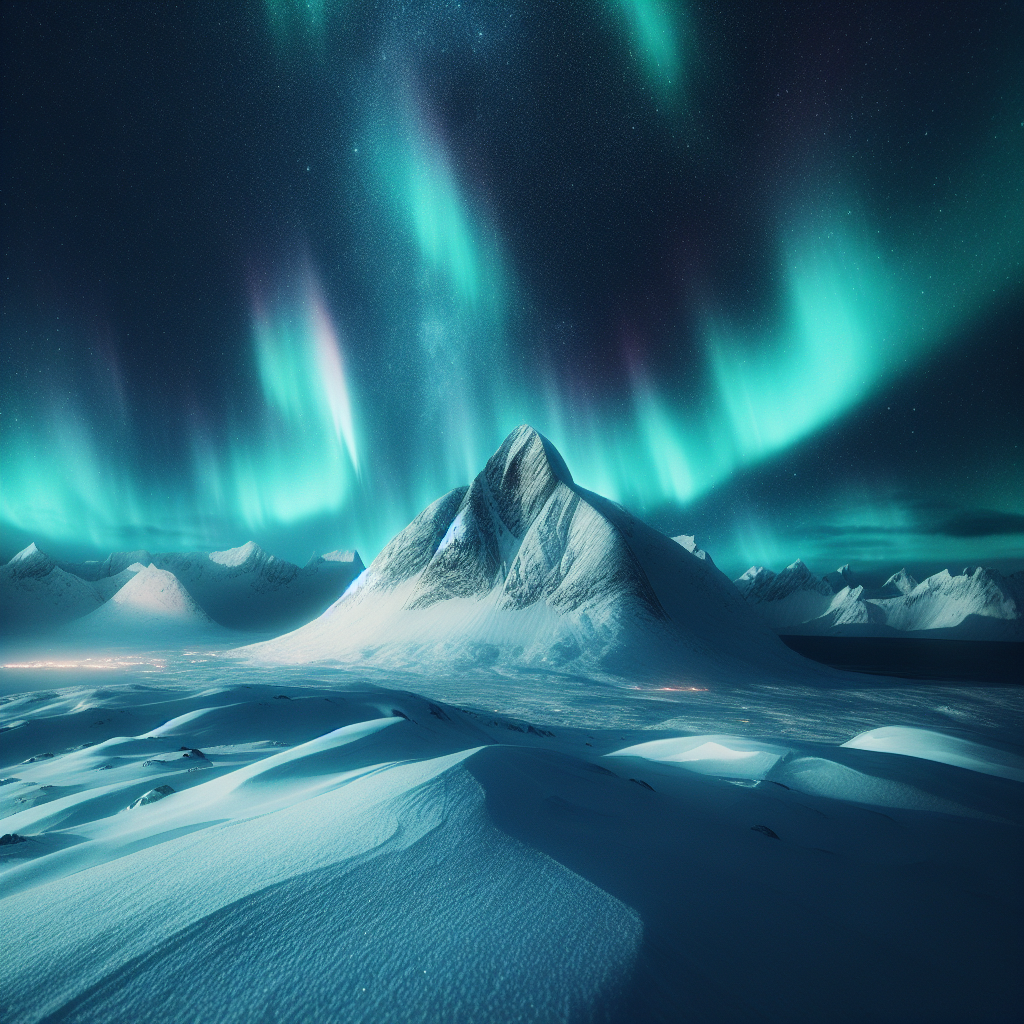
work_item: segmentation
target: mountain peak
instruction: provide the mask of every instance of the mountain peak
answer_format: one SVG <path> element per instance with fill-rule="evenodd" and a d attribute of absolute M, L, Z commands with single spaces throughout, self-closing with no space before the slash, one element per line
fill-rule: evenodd
<path fill-rule="evenodd" d="M 917 581 L 903 568 L 888 578 L 881 588 L 883 593 L 887 596 L 909 595 L 918 585 Z"/>
<path fill-rule="evenodd" d="M 548 470 L 555 478 L 569 486 L 573 485 L 573 478 L 562 456 L 555 446 L 537 430 L 528 424 L 522 424 L 509 433 L 487 464 L 488 469 L 496 460 L 503 465 L 506 473 L 511 465 L 523 468 L 522 463 L 525 457 L 526 465 L 536 470 L 542 468 L 541 463 L 545 462 Z"/>
<path fill-rule="evenodd" d="M 353 550 L 334 550 L 336 551 L 326 552 L 320 557 L 323 561 L 352 563 L 361 561 L 357 551 Z"/>
<path fill-rule="evenodd" d="M 7 564 L 15 564 L 26 560 L 36 555 L 41 554 L 34 541 L 12 557 Z"/>
<path fill-rule="evenodd" d="M 209 624 L 209 619 L 173 573 L 151 566 L 140 568 L 132 578 L 112 596 L 107 604 L 112 608 L 119 606 L 136 614 L 142 614 L 152 619 L 186 621 Z M 95 615 L 103 611 L 101 607 Z"/>
<path fill-rule="evenodd" d="M 736 582 L 743 580 L 752 580 L 757 578 L 762 574 L 766 573 L 773 578 L 775 574 L 770 570 L 763 566 L 752 566 L 740 576 Z"/>
<path fill-rule="evenodd" d="M 547 666 L 581 663 L 601 666 L 601 672 L 635 671 L 638 663 L 656 671 L 713 658 L 716 645 L 730 653 L 742 634 L 771 660 L 783 650 L 710 561 L 696 556 L 605 498 L 577 486 L 559 451 L 534 428 L 522 424 L 509 434 L 470 484 L 438 497 L 386 546 L 361 577 L 319 618 L 292 633 L 251 649 L 272 661 L 310 661 L 354 657 L 386 663 L 411 656 L 451 664 L 503 662 Z"/>
<path fill-rule="evenodd" d="M 38 549 L 35 543 L 33 542 L 10 559 L 6 566 L 11 574 L 16 578 L 36 577 L 40 578 L 46 576 L 54 568 L 54 564 L 48 555 Z"/>
<path fill-rule="evenodd" d="M 250 541 L 243 545 L 235 548 L 220 551 L 210 552 L 208 557 L 212 561 L 221 565 L 232 567 L 242 566 L 252 559 L 265 555 L 263 551 L 255 541 Z"/>

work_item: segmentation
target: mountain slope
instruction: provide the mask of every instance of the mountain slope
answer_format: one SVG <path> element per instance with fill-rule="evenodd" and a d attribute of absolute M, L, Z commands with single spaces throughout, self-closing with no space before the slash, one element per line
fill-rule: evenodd
<path fill-rule="evenodd" d="M 92 612 L 100 605 L 103 599 L 89 583 L 62 569 L 32 543 L 0 568 L 0 623 L 5 631 L 38 630 L 58 626 Z"/>
<path fill-rule="evenodd" d="M 489 663 L 624 673 L 647 669 L 664 673 L 696 668 L 713 673 L 751 658 L 782 671 L 798 665 L 714 566 L 605 499 L 577 486 L 558 451 L 531 427 L 521 426 L 511 433 L 474 481 L 437 499 L 393 539 L 341 599 L 315 621 L 289 635 L 245 649 L 260 660 L 294 662 L 338 659 L 392 665 L 432 664 L 468 667 Z"/>

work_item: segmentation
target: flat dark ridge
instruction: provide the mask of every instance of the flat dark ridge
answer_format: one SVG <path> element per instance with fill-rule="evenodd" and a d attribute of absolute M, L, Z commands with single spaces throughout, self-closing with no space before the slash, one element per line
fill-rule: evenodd
<path fill-rule="evenodd" d="M 901 637 L 844 637 L 780 635 L 780 639 L 791 649 L 802 656 L 841 670 L 924 680 L 1024 684 L 1024 643 L 1018 642 L 907 638 Z"/>

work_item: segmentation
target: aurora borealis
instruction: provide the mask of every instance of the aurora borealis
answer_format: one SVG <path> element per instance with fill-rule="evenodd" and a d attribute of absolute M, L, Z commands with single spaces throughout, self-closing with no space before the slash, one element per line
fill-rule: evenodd
<path fill-rule="evenodd" d="M 579 483 L 623 503 L 668 533 L 693 532 L 726 570 L 803 559 L 822 572 L 837 564 L 940 567 L 1024 562 L 1024 416 L 1020 393 L 1024 283 L 1024 7 L 1020 4 L 756 5 L 617 0 L 570 4 L 249 0 L 245 3 L 165 5 L 9 3 L 3 6 L 3 287 L 0 311 L 0 518 L 5 559 L 30 539 L 57 555 L 235 546 L 251 538 L 285 558 L 353 546 L 368 560 L 431 499 L 472 477 L 513 426 L 528 421 L 558 445 Z"/>

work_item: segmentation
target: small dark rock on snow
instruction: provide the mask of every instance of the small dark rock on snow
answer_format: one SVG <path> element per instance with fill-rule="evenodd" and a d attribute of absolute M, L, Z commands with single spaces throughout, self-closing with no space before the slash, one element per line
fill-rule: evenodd
<path fill-rule="evenodd" d="M 26 837 L 16 834 L 5 834 L 0 837 L 0 846 L 4 846 L 27 842 Z"/>
<path fill-rule="evenodd" d="M 642 780 L 636 779 L 631 778 L 629 781 L 637 784 L 650 791 L 654 791 L 652 786 Z"/>
<path fill-rule="evenodd" d="M 757 825 L 752 826 L 751 830 L 758 832 L 770 838 L 778 840 L 780 838 L 772 829 L 765 825 Z"/>

